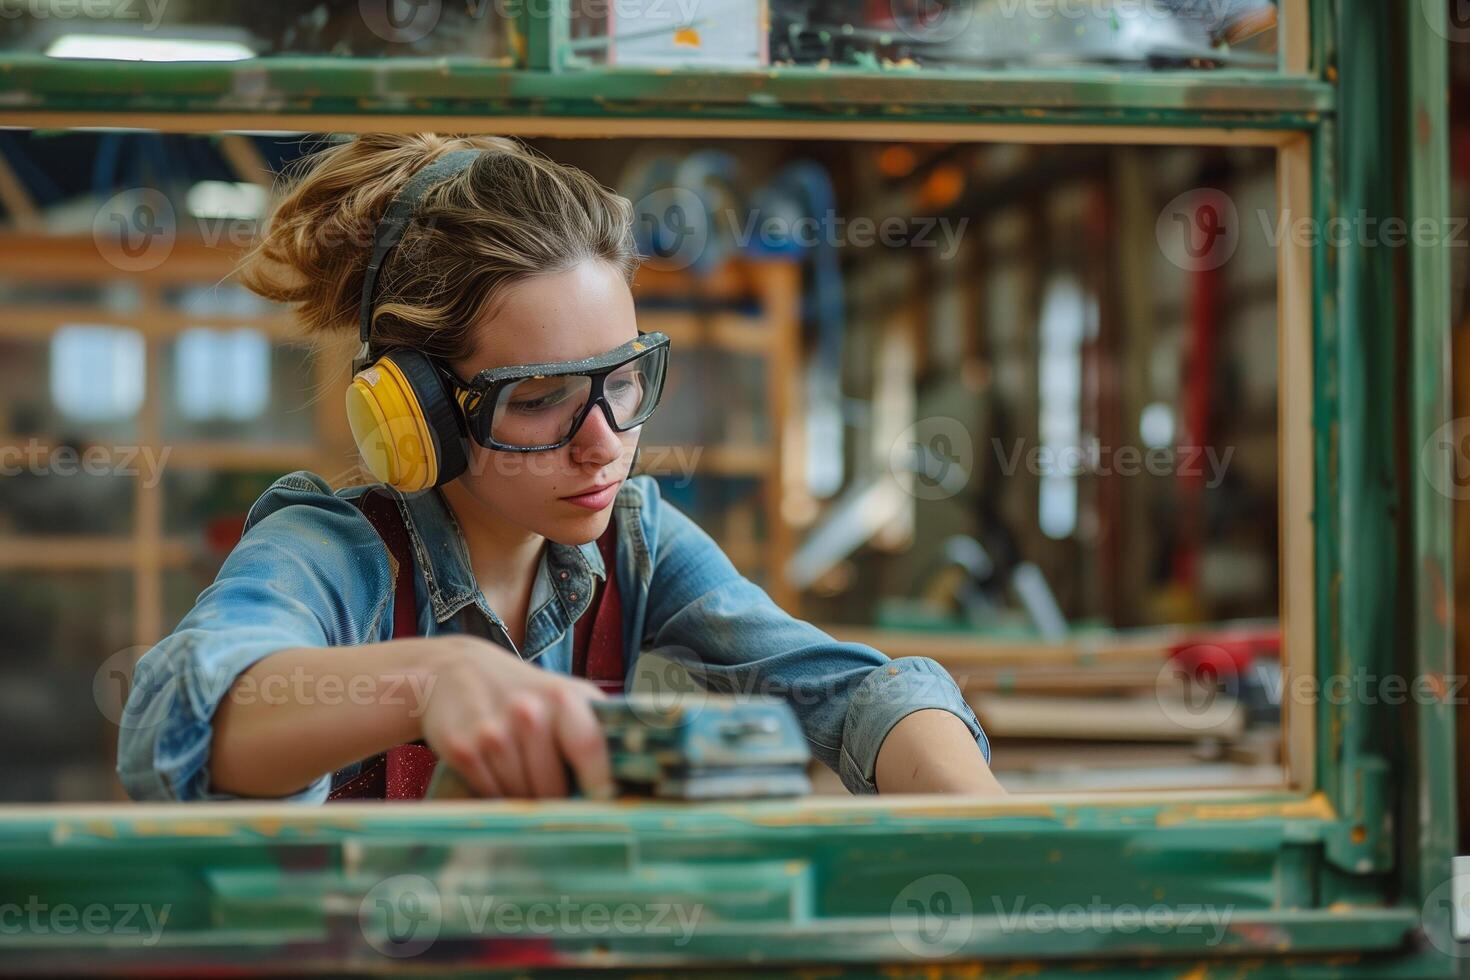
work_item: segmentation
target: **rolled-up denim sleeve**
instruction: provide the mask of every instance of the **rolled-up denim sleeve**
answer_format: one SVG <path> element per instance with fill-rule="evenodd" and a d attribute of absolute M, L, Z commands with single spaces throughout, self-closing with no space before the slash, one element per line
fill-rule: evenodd
<path fill-rule="evenodd" d="M 714 540 L 660 493 L 650 476 L 643 479 L 647 507 L 657 507 L 658 518 L 641 656 L 652 652 L 684 664 L 703 686 L 713 692 L 784 697 L 794 710 L 814 756 L 837 773 L 846 787 L 854 793 L 876 793 L 874 771 L 879 750 L 891 729 L 908 714 L 933 707 L 951 712 L 964 722 L 988 762 L 990 755 L 988 738 L 947 670 L 928 657 L 890 658 L 869 645 L 838 640 L 816 626 L 787 614 L 763 589 L 740 574 Z"/>
<path fill-rule="evenodd" d="M 135 800 L 196 800 L 233 798 L 211 789 L 208 766 L 214 712 L 242 672 L 267 655 L 288 648 L 357 644 L 377 639 L 392 591 L 387 553 L 372 526 L 350 501 L 334 496 L 323 479 L 301 470 L 277 480 L 251 507 L 242 536 L 216 576 L 172 633 L 153 646 L 136 664 L 120 722 L 117 771 L 125 790 Z M 327 798 L 330 772 L 287 799 L 318 801 Z"/>

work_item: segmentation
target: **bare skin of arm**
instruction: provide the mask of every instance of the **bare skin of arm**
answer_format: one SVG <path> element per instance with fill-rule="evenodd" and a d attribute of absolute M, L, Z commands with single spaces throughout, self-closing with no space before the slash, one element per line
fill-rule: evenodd
<path fill-rule="evenodd" d="M 592 683 L 535 668 L 488 641 L 469 635 L 395 640 L 352 647 L 296 648 L 279 651 L 258 661 L 238 677 L 214 714 L 210 767 L 214 790 L 249 797 L 280 797 L 299 791 L 324 774 L 402 743 L 422 739 L 484 796 L 561 797 L 570 792 L 563 763 L 570 764 L 585 795 L 596 797 L 611 793 L 610 765 L 604 740 L 588 702 L 604 696 Z"/>
<path fill-rule="evenodd" d="M 892 728 L 882 744 L 875 765 L 875 781 L 880 793 L 960 793 L 972 795 L 1001 796 L 1009 795 L 996 779 L 965 723 L 952 713 L 941 709 L 925 709 L 908 714 Z"/>

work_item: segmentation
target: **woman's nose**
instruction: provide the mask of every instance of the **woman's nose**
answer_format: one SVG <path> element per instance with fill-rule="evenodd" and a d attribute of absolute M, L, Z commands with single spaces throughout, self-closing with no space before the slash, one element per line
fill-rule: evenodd
<path fill-rule="evenodd" d="M 611 425 L 601 404 L 595 404 L 571 443 L 573 459 L 580 463 L 585 462 L 603 465 L 618 458 L 623 450 L 621 435 Z"/>

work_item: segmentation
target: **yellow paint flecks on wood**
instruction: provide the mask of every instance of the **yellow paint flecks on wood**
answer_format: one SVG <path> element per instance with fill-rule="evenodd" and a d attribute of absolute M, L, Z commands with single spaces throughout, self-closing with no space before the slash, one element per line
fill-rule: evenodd
<path fill-rule="evenodd" d="M 1319 792 L 1301 800 L 1268 803 L 1182 804 L 1159 811 L 1154 822 L 1160 827 L 1201 820 L 1246 821 L 1269 818 L 1333 820 L 1336 815 L 1325 795 Z"/>

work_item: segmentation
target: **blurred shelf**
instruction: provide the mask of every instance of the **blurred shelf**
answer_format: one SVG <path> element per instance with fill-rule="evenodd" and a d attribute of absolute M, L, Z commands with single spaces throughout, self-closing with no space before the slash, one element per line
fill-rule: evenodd
<path fill-rule="evenodd" d="M 742 315 L 737 313 L 700 314 L 663 310 L 652 310 L 638 315 L 640 327 L 647 330 L 663 332 L 668 335 L 673 343 L 683 347 L 711 346 L 722 350 L 763 357 L 769 354 L 774 338 L 774 331 L 763 317 Z"/>
<path fill-rule="evenodd" d="M 125 445 L 80 441 L 74 443 L 43 437 L 25 437 L 12 434 L 0 434 L 0 456 L 11 458 L 20 455 L 48 456 L 65 447 L 78 446 L 98 463 L 133 467 L 156 460 L 161 467 L 202 468 L 236 471 L 281 469 L 321 469 L 329 464 L 321 447 L 313 444 L 281 444 L 199 440 L 191 442 Z M 140 472 L 131 476 L 150 477 L 156 474 Z"/>
<path fill-rule="evenodd" d="M 185 239 L 173 241 L 154 267 L 125 270 L 102 254 L 93 235 L 59 235 L 11 233 L 0 233 L 0 268 L 6 278 L 51 282 L 86 282 L 122 280 L 160 285 L 177 284 L 202 285 L 219 283 L 232 275 L 244 252 L 234 245 L 211 245 L 201 240 Z"/>
<path fill-rule="evenodd" d="M 951 670 L 1007 670 L 1025 666 L 1104 666 L 1120 669 L 1130 667 L 1146 669 L 1151 665 L 1154 674 L 1161 668 L 1171 646 L 1187 634 L 1173 627 L 1114 635 L 1087 636 L 1061 642 L 987 637 L 963 633 L 889 629 L 818 623 L 819 627 L 837 639 L 869 645 L 893 657 L 924 656 L 933 658 Z"/>
<path fill-rule="evenodd" d="M 168 308 L 122 309 L 90 304 L 11 304 L 0 310 L 0 337 L 17 337 L 45 342 L 59 327 L 80 324 L 133 328 L 149 337 L 168 340 L 191 328 L 225 329 L 246 328 L 258 330 L 277 342 L 301 342 L 300 329 L 289 316 L 279 314 L 257 317 L 234 314 L 196 313 Z"/>
<path fill-rule="evenodd" d="M 47 535 L 0 537 L 0 569 L 24 569 L 42 571 L 70 571 L 100 569 L 132 569 L 138 565 L 140 542 L 132 536 L 81 536 Z M 157 555 L 163 567 L 180 567 L 188 564 L 195 551 L 186 540 L 169 537 L 157 543 Z"/>

